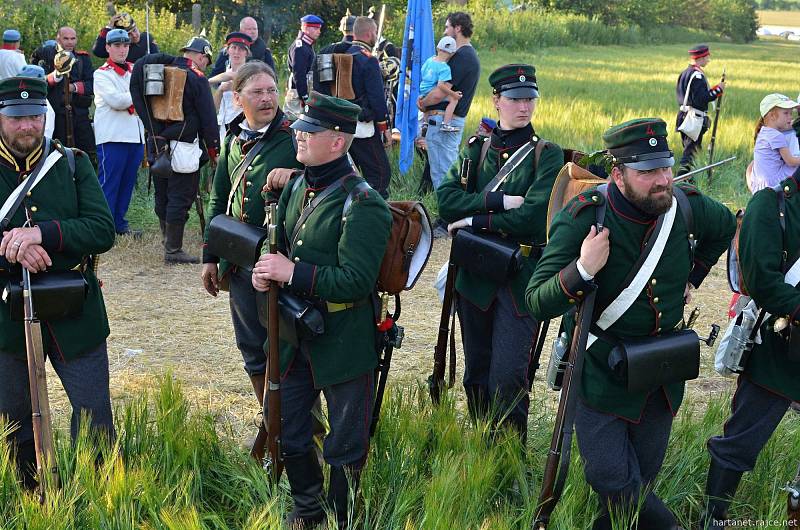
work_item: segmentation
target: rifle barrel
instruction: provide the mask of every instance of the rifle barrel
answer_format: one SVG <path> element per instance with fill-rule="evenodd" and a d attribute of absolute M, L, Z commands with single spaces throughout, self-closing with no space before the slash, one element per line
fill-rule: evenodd
<path fill-rule="evenodd" d="M 673 182 L 676 183 L 681 182 L 697 174 L 707 170 L 727 163 L 736 159 L 736 156 L 732 156 L 722 160 L 705 166 L 673 178 Z"/>
<path fill-rule="evenodd" d="M 279 330 L 278 301 L 280 287 L 277 281 L 271 280 L 268 293 L 268 370 L 266 384 L 268 397 L 265 403 L 267 407 L 268 433 L 268 447 L 271 464 L 271 473 L 276 483 L 280 478 L 283 468 L 283 464 L 281 452 L 281 414 Z M 269 249 L 271 254 L 277 254 L 277 206 L 273 202 L 269 207 Z"/>

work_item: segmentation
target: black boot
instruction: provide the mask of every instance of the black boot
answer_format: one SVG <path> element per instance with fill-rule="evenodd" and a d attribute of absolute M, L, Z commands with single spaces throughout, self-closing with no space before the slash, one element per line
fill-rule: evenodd
<path fill-rule="evenodd" d="M 339 530 L 344 530 L 350 528 L 350 514 L 354 515 L 355 509 L 354 507 L 359 485 L 361 471 L 349 467 L 335 466 L 331 466 L 330 477 L 330 481 L 328 493 L 328 504 L 330 509 L 334 511 Z M 353 509 L 349 508 L 353 505 Z"/>
<path fill-rule="evenodd" d="M 24 488 L 29 491 L 33 491 L 37 488 L 38 484 L 36 454 L 34 442 L 30 442 L 17 447 L 15 456 L 18 475 L 21 479 Z"/>
<path fill-rule="evenodd" d="M 675 516 L 654 493 L 650 492 L 647 497 L 638 515 L 637 530 L 676 530 L 679 528 Z"/>
<path fill-rule="evenodd" d="M 184 233 L 184 224 L 167 223 L 165 231 L 165 262 L 169 264 L 195 264 L 199 263 L 199 259 L 184 252 L 182 248 Z"/>
<path fill-rule="evenodd" d="M 707 478 L 705 508 L 700 521 L 699 530 L 725 530 L 724 522 L 728 517 L 727 511 L 741 479 L 743 473 L 725 468 L 716 463 L 712 458 Z"/>
<path fill-rule="evenodd" d="M 325 513 L 321 503 L 323 494 L 323 475 L 314 451 L 310 451 L 302 456 L 284 457 L 285 467 L 290 486 L 291 494 L 294 504 L 294 510 L 288 515 L 286 523 L 288 527 L 294 530 L 302 530 L 314 528 L 325 519 Z"/>

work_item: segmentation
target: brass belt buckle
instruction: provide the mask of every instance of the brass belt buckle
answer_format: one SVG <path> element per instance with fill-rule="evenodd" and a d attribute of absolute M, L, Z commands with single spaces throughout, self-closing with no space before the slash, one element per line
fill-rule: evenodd
<path fill-rule="evenodd" d="M 530 256 L 532 249 L 532 245 L 525 244 L 521 244 L 519 245 L 522 256 L 526 257 L 526 258 Z"/>

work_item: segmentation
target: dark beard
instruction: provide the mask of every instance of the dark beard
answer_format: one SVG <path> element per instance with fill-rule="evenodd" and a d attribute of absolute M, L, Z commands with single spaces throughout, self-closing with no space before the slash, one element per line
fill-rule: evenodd
<path fill-rule="evenodd" d="M 0 130 L 0 138 L 8 148 L 12 155 L 20 159 L 24 159 L 38 148 L 42 141 L 43 137 L 43 126 L 42 129 L 37 135 L 36 133 L 23 136 L 18 136 L 11 138 L 8 137 Z"/>
<path fill-rule="evenodd" d="M 672 187 L 662 188 L 662 187 L 651 189 L 649 193 L 645 195 L 635 195 L 630 186 L 626 186 L 623 194 L 630 202 L 644 213 L 653 216 L 659 216 L 667 212 L 670 208 L 672 204 L 673 192 Z M 667 195 L 662 198 L 657 199 L 653 198 L 652 193 L 657 193 L 662 191 L 668 191 Z"/>

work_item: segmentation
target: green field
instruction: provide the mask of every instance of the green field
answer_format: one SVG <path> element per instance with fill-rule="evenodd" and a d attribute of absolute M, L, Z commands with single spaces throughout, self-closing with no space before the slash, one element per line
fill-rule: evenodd
<path fill-rule="evenodd" d="M 227 304 L 201 295 L 196 267 L 168 268 L 161 265 L 151 200 L 140 184 L 130 217 L 132 225 L 149 227 L 143 242 L 121 242 L 110 254 L 102 270 L 112 326 L 111 352 L 138 345 L 147 351 L 126 367 L 111 359 L 119 436 L 116 448 L 106 449 L 104 463 L 97 466 L 85 440 L 72 447 L 66 438 L 63 395 L 55 399 L 60 437 L 58 445 L 63 488 L 51 492 L 44 507 L 16 486 L 6 450 L 0 450 L 0 529 L 122 529 L 277 528 L 290 506 L 287 482 L 272 486 L 239 446 L 243 433 L 252 432 L 248 406 L 253 401 L 231 337 Z M 403 299 L 408 344 L 396 355 L 396 366 L 405 366 L 406 373 L 393 372 L 393 383 L 363 479 L 363 496 L 355 527 L 374 529 L 527 529 L 533 514 L 552 427 L 555 395 L 537 382 L 532 398 L 527 451 L 523 452 L 516 439 L 501 433 L 494 440 L 487 425 L 471 426 L 457 397 L 464 392 L 457 386 L 439 410 L 430 408 L 426 390 L 412 376 L 429 370 L 431 344 L 427 337 L 422 341 L 425 357 L 411 358 L 425 324 L 435 331 L 437 309 L 428 296 L 427 282 Z M 686 64 L 686 44 L 664 46 L 555 48 L 532 52 L 478 50 L 483 63 L 480 90 L 467 123 L 471 131 L 482 115 L 494 116 L 486 80 L 493 69 L 509 61 L 534 63 L 542 95 L 534 122 L 540 135 L 565 147 L 589 150 L 601 148 L 600 134 L 610 125 L 632 117 L 659 116 L 673 124 L 676 106 L 673 84 Z M 718 172 L 710 193 L 734 207 L 744 206 L 748 197 L 742 174 L 751 154 L 759 100 L 769 92 L 797 93 L 796 75 L 790 70 L 800 46 L 776 41 L 748 45 L 712 44 L 714 61 L 707 70 L 710 78 L 717 79 L 725 66 L 730 80 L 723 106 L 717 158 L 737 154 L 737 162 Z M 708 461 L 704 440 L 720 432 L 728 410 L 730 384 L 705 372 L 677 417 L 663 471 L 655 488 L 687 529 L 697 520 Z M 785 494 L 779 489 L 794 475 L 800 455 L 800 421 L 791 413 L 763 452 L 755 471 L 745 476 L 731 514 L 736 519 L 781 521 L 785 514 Z M 574 449 L 571 474 L 551 528 L 570 530 L 590 528 L 597 500 L 583 480 L 579 457 Z M 183 368 L 179 379 L 191 381 L 181 390 L 169 375 L 158 383 L 152 375 L 171 365 Z M 394 195 L 413 195 L 417 174 L 396 180 Z M 715 304 L 722 308 L 730 296 L 720 287 Z M 191 299 L 191 308 L 174 315 L 186 298 Z M 131 301 L 129 312 L 115 311 L 125 299 Z M 707 282 L 720 282 L 716 268 Z M 671 144 L 679 152 L 681 146 L 673 134 Z M 192 229 L 191 245 L 200 245 Z M 211 382 L 197 383 L 210 373 Z M 187 356 L 186 341 L 194 345 Z"/>

